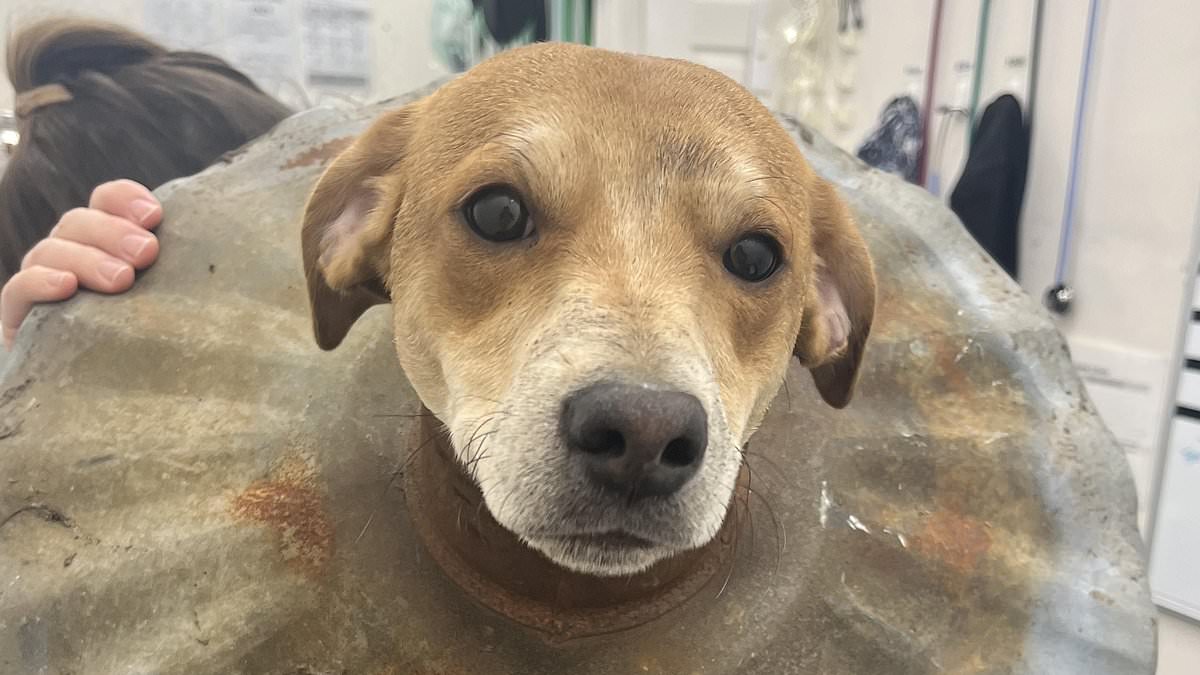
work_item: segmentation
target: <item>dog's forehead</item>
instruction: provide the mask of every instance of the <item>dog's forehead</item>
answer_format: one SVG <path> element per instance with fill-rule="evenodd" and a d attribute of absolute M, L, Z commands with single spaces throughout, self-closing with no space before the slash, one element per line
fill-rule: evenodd
<path fill-rule="evenodd" d="M 634 154 L 638 160 L 650 160 L 672 173 L 691 175 L 717 167 L 743 165 L 755 157 L 772 163 L 788 159 L 776 152 L 782 131 L 756 97 L 727 77 L 698 65 L 681 61 L 616 53 L 577 45 L 545 44 L 517 49 L 487 61 L 435 93 L 430 118 L 444 145 L 462 145 L 464 140 L 480 143 L 502 138 L 554 151 L 583 153 L 611 160 Z"/>
<path fill-rule="evenodd" d="M 652 118 L 633 124 L 615 123 L 611 118 L 596 119 L 588 112 L 573 120 L 570 112 L 557 111 L 552 114 L 533 112 L 519 119 L 505 121 L 489 136 L 479 138 L 479 143 L 499 148 L 535 167 L 553 166 L 560 168 L 573 164 L 590 163 L 601 168 L 601 173 L 615 179 L 622 168 L 642 179 L 650 175 L 703 180 L 722 179 L 751 180 L 770 171 L 764 166 L 769 159 L 761 157 L 754 146 L 743 139 L 730 139 L 689 125 Z"/>

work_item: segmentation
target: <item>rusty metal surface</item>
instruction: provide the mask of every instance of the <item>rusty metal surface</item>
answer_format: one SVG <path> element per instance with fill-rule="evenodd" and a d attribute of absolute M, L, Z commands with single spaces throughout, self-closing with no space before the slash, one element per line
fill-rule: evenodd
<path fill-rule="evenodd" d="M 386 308 L 373 309 L 338 352 L 320 353 L 311 336 L 298 257 L 298 210 L 321 165 L 380 110 L 306 112 L 222 166 L 164 187 L 163 257 L 130 294 L 111 298 L 89 295 L 36 314 L 13 354 L 0 367 L 0 583 L 0 672 L 11 673 L 794 673 L 903 675 L 925 673 L 1151 675 L 1155 627 L 1135 525 L 1133 488 L 1122 454 L 1092 409 L 1050 319 L 975 246 L 947 210 L 921 190 L 867 169 L 786 120 L 818 171 L 836 180 L 851 201 L 880 268 L 880 314 L 858 400 L 841 413 L 820 405 L 805 374 L 795 367 L 749 453 L 749 480 L 735 554 L 707 587 L 663 617 L 617 635 L 564 641 L 517 624 L 479 605 L 445 576 L 418 541 L 396 472 L 409 447 L 418 404 L 392 356 Z"/>

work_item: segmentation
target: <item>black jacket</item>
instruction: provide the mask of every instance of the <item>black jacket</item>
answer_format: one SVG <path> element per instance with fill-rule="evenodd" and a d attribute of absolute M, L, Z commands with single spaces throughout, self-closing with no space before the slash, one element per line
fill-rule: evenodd
<path fill-rule="evenodd" d="M 1019 102 L 1015 97 L 1006 94 L 999 97 L 985 109 L 974 132 L 972 145 L 962 175 L 950 198 L 950 206 L 977 241 L 1012 276 L 1017 276 L 1019 221 L 1025 186 L 1029 152 L 1030 134 Z"/>

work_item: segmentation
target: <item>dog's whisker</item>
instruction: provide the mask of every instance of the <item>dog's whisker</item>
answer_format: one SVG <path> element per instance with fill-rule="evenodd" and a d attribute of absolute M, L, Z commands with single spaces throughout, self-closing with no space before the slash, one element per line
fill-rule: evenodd
<path fill-rule="evenodd" d="M 769 490 L 760 485 L 763 489 L 749 489 L 747 494 L 748 508 L 753 508 L 755 498 L 763 508 L 765 508 L 772 524 L 772 528 L 775 534 L 775 539 L 777 543 L 778 554 L 781 558 L 786 549 L 786 534 L 776 513 L 771 502 L 768 498 Z"/>
<path fill-rule="evenodd" d="M 391 480 L 386 488 L 390 489 L 396 478 L 404 472 L 416 458 L 417 454 L 429 446 L 438 436 L 440 432 L 436 432 L 420 443 L 417 447 L 410 451 L 407 457 L 400 466 L 393 470 Z"/>
<path fill-rule="evenodd" d="M 733 529 L 734 543 L 739 544 L 744 528 L 750 528 L 750 552 L 757 550 L 757 540 L 754 523 L 754 510 L 750 509 L 749 485 L 752 479 L 749 468 L 746 466 L 746 485 L 738 485 L 734 488 L 730 511 L 726 518 L 733 518 Z M 735 552 L 738 545 L 734 545 Z"/>
<path fill-rule="evenodd" d="M 756 532 L 751 501 L 753 478 L 753 471 L 747 464 L 747 481 L 741 497 L 741 503 L 743 504 L 750 533 L 750 549 L 752 552 L 757 550 L 757 543 Z"/>
<path fill-rule="evenodd" d="M 497 429 L 492 429 L 488 431 L 481 431 L 489 424 L 497 421 L 496 415 L 489 415 L 480 420 L 474 430 L 463 451 L 464 456 L 463 467 L 474 482 L 478 483 L 478 464 L 485 454 L 484 442 L 492 435 L 496 433 Z M 473 445 L 476 449 L 476 454 L 472 456 L 471 449 Z"/>
<path fill-rule="evenodd" d="M 472 481 L 478 484 L 478 468 L 482 460 L 489 458 L 489 456 L 486 452 L 486 450 L 482 450 L 466 467 Z"/>
<path fill-rule="evenodd" d="M 498 509 L 494 511 L 491 511 L 492 516 L 498 520 L 499 520 L 500 514 L 504 513 L 505 506 L 507 505 L 508 499 L 518 492 L 518 490 L 508 490 L 501 501 Z"/>
<path fill-rule="evenodd" d="M 429 445 L 429 443 L 437 438 L 436 432 L 420 443 L 417 447 L 410 451 L 405 459 L 401 460 L 395 468 L 391 471 L 389 479 L 383 488 L 377 501 L 382 501 L 386 494 L 390 491 L 398 477 L 404 472 L 415 457 L 421 450 Z M 373 509 L 359 534 L 354 541 L 356 545 L 363 537 L 373 521 L 376 511 Z"/>
<path fill-rule="evenodd" d="M 749 545 L 751 553 L 757 549 L 757 536 L 751 499 L 756 493 L 752 490 L 753 480 L 753 471 L 747 466 L 747 482 L 745 486 L 736 488 L 731 504 L 730 513 L 726 516 L 735 520 L 731 531 L 732 541 L 732 551 L 730 555 L 730 564 L 724 581 L 716 597 L 720 597 L 732 579 L 742 547 L 742 534 L 744 529 L 748 529 L 750 538 Z"/>
<path fill-rule="evenodd" d="M 760 492 L 749 490 L 750 497 L 758 497 L 759 500 L 767 510 L 768 514 L 772 521 L 778 543 L 777 551 L 776 572 L 782 563 L 782 559 L 786 551 L 786 531 L 777 517 L 772 506 L 765 496 Z"/>
<path fill-rule="evenodd" d="M 475 517 L 477 528 L 478 526 L 482 532 L 482 511 L 485 505 L 485 501 L 482 497 L 483 490 L 483 486 L 481 482 L 478 482 L 480 493 L 480 498 L 478 501 L 475 511 Z"/>
<path fill-rule="evenodd" d="M 488 422 L 492 418 L 489 416 L 483 416 L 477 420 L 477 423 L 468 438 L 466 442 L 461 449 L 461 454 L 464 464 L 469 462 L 472 447 L 476 441 L 481 430 Z"/>
<path fill-rule="evenodd" d="M 481 430 L 487 423 L 489 419 L 482 419 L 472 432 L 462 450 L 463 456 L 469 461 L 472 446 L 477 442 Z"/>
<path fill-rule="evenodd" d="M 747 479 L 746 485 L 744 490 L 746 511 L 750 521 L 752 542 L 751 546 L 754 551 L 753 504 L 752 499 L 756 496 L 766 509 L 772 522 L 776 537 L 776 573 L 781 564 L 786 548 L 786 534 L 769 501 L 762 491 L 754 489 L 754 469 L 750 463 L 746 463 Z M 772 465 L 778 470 L 778 465 Z"/>
<path fill-rule="evenodd" d="M 355 537 L 354 543 L 356 544 L 362 539 L 373 520 L 375 513 L 376 512 L 372 511 L 360 532 L 356 538 Z"/>
<path fill-rule="evenodd" d="M 793 482 L 788 479 L 784 470 L 777 462 L 767 455 L 747 450 L 743 454 L 745 464 L 748 466 L 755 462 L 760 460 L 768 465 L 774 472 L 777 477 L 787 485 L 792 486 Z"/>
<path fill-rule="evenodd" d="M 722 597 L 732 578 L 737 562 L 738 552 L 740 539 L 738 523 L 735 522 L 735 526 L 732 532 L 732 543 L 730 557 L 729 567 L 721 586 L 714 599 L 718 599 Z M 736 510 L 736 499 L 734 509 Z"/>

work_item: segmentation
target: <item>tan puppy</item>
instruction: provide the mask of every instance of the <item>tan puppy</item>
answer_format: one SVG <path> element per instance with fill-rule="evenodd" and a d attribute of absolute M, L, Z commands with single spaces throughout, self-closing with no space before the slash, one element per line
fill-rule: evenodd
<path fill-rule="evenodd" d="M 745 444 L 778 391 L 793 353 L 810 370 L 826 402 L 840 408 L 849 402 L 874 312 L 875 282 L 870 256 L 845 207 L 829 184 L 815 176 L 786 132 L 751 94 L 721 74 L 684 62 L 618 54 L 580 46 L 549 44 L 518 49 L 493 58 L 424 99 L 383 116 L 329 167 L 310 196 L 303 227 L 303 247 L 318 344 L 335 348 L 359 315 L 373 304 L 392 302 L 398 359 L 424 404 L 446 425 L 459 461 L 469 468 L 495 520 L 559 565 L 597 575 L 633 574 L 672 554 L 706 544 L 719 531 L 729 507 Z"/>

